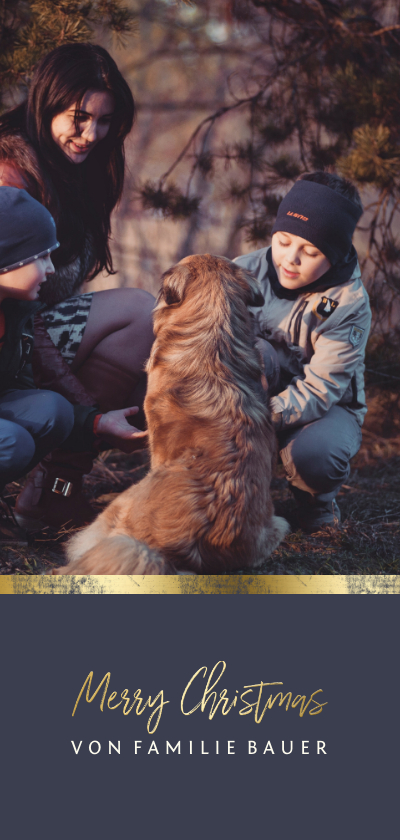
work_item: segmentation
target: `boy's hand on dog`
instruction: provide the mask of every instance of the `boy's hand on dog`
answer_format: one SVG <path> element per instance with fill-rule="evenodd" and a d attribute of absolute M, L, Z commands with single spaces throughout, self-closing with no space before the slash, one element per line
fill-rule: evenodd
<path fill-rule="evenodd" d="M 127 418 L 137 414 L 140 409 L 136 406 L 118 410 L 110 411 L 102 415 L 97 426 L 97 434 L 114 447 L 120 449 L 125 452 L 129 453 L 142 448 L 147 445 L 148 432 L 139 430 L 128 422 Z"/>

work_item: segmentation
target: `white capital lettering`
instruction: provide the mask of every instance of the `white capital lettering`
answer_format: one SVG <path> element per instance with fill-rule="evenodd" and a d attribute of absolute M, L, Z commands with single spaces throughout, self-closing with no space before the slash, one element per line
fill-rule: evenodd
<path fill-rule="evenodd" d="M 77 753 L 78 755 L 81 745 L 82 745 L 82 741 L 80 741 L 78 747 L 76 747 L 74 741 L 71 741 L 72 744 L 76 755 Z"/>

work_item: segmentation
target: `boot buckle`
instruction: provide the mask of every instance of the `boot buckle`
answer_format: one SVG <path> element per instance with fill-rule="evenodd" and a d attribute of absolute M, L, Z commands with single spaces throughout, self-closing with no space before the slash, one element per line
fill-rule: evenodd
<path fill-rule="evenodd" d="M 64 479 L 56 477 L 54 484 L 52 488 L 52 492 L 63 495 L 64 497 L 68 497 L 71 495 L 73 486 L 72 482 L 66 481 Z"/>

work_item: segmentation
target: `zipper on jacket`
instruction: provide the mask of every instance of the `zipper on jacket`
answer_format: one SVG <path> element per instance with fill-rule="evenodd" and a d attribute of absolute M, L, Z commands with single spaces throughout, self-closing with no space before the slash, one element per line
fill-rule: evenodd
<path fill-rule="evenodd" d="M 301 323 L 305 310 L 308 304 L 308 299 L 303 304 L 301 308 L 298 312 L 295 318 L 293 333 L 293 344 L 298 346 L 300 337 Z"/>
<path fill-rule="evenodd" d="M 357 386 L 356 375 L 354 374 L 351 380 L 352 396 L 352 401 L 349 407 L 353 409 L 360 409 L 365 407 L 365 403 L 361 403 L 358 398 L 358 391 Z"/>
<path fill-rule="evenodd" d="M 21 337 L 20 344 L 20 364 L 19 369 L 15 377 L 17 379 L 19 375 L 23 370 L 28 362 L 31 361 L 34 343 L 34 337 L 27 333 L 23 332 Z"/>

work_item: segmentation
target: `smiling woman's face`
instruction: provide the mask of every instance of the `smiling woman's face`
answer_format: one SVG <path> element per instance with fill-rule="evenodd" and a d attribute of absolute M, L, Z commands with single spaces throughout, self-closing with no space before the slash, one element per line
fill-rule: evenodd
<path fill-rule="evenodd" d="M 82 163 L 88 156 L 91 151 L 108 133 L 115 107 L 114 100 L 112 93 L 89 90 L 85 94 L 80 103 L 76 103 L 66 110 L 55 116 L 51 123 L 51 131 L 52 139 L 70 161 L 77 164 Z"/>

